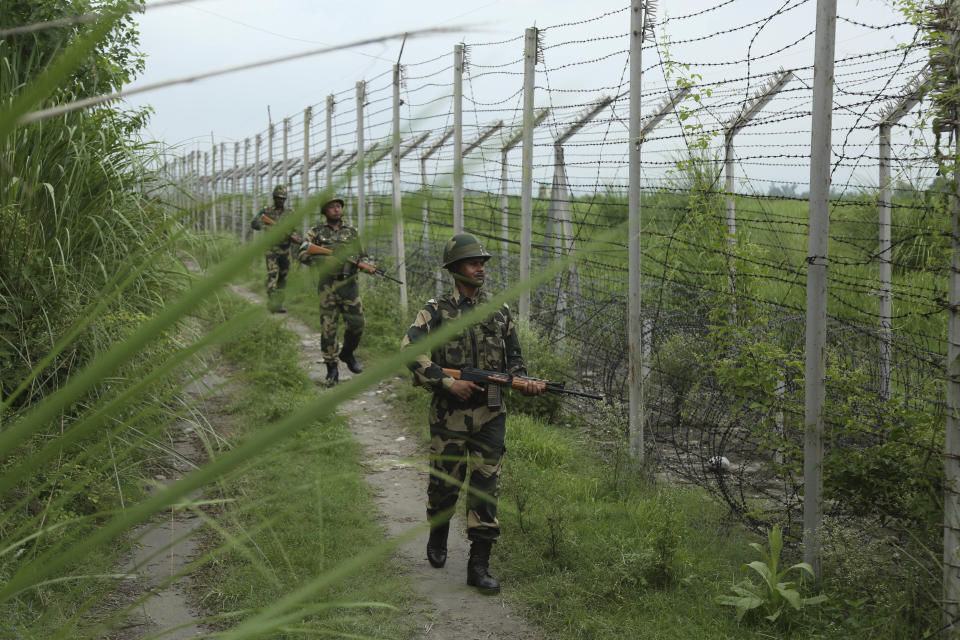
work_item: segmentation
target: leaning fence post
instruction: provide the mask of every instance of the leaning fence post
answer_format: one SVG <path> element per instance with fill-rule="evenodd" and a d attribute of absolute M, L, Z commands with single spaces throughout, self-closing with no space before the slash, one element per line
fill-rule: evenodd
<path fill-rule="evenodd" d="M 735 190 L 734 158 L 733 141 L 735 135 L 787 84 L 793 75 L 791 71 L 781 71 L 756 93 L 752 101 L 744 104 L 742 108 L 724 127 L 725 155 L 724 168 L 725 176 L 727 239 L 731 257 L 728 272 L 728 284 L 732 302 L 730 313 L 731 322 L 736 320 L 736 271 L 733 262 L 737 245 L 736 234 Z"/>
<path fill-rule="evenodd" d="M 565 130 L 557 136 L 554 142 L 555 166 L 548 222 L 555 219 L 559 232 L 554 235 L 556 254 L 571 254 L 574 250 L 574 244 L 569 190 L 566 176 L 563 146 L 567 141 L 613 102 L 613 96 L 605 96 L 591 105 Z M 557 293 L 558 297 L 557 310 L 560 335 L 565 332 L 567 301 L 567 295 L 562 286 L 562 279 L 558 273 L 558 281 Z M 575 299 L 580 298 L 580 291 L 578 270 L 575 260 L 568 265 L 569 285 Z M 580 324 L 583 320 L 582 313 L 579 305 L 575 305 L 576 322 Z M 550 242 L 550 238 L 545 238 L 545 244 Z"/>
<path fill-rule="evenodd" d="M 501 279 L 503 283 L 507 282 L 509 248 L 509 204 L 508 181 L 508 165 L 507 161 L 508 153 L 522 140 L 523 132 L 522 126 L 515 129 L 513 133 L 503 141 L 500 151 L 501 163 L 500 191 L 501 195 L 501 238 L 500 242 L 501 254 Z M 549 108 L 542 108 L 534 118 L 533 127 L 539 126 L 550 112 Z"/>
<path fill-rule="evenodd" d="M 925 68 L 906 86 L 906 96 L 897 102 L 889 104 L 880 118 L 879 131 L 879 183 L 878 232 L 879 239 L 878 254 L 878 274 L 879 282 L 878 301 L 879 329 L 881 348 L 879 391 L 881 398 L 887 401 L 890 397 L 892 346 L 892 260 L 891 221 L 892 188 L 891 181 L 891 146 L 890 139 L 892 127 L 919 102 L 929 81 L 929 69 Z"/>
<path fill-rule="evenodd" d="M 429 194 L 427 184 L 427 176 L 426 163 L 430 156 L 442 147 L 445 143 L 453 134 L 453 127 L 446 129 L 439 139 L 420 156 L 421 180 L 421 187 L 423 196 L 422 209 L 422 249 L 425 259 L 429 261 L 429 222 L 428 218 L 429 212 Z"/>

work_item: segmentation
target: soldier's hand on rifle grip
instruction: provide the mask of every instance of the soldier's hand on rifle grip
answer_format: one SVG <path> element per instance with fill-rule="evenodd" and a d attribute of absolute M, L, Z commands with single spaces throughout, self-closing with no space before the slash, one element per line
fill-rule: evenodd
<path fill-rule="evenodd" d="M 531 396 L 540 395 L 546 390 L 546 382 L 542 380 L 527 379 L 525 380 L 519 380 L 516 386 L 524 396 Z"/>
<path fill-rule="evenodd" d="M 454 380 L 449 389 L 450 393 L 461 401 L 465 401 L 469 399 L 474 392 L 484 390 L 480 386 L 471 381 L 461 380 Z"/>
<path fill-rule="evenodd" d="M 363 263 L 361 268 L 367 273 L 372 275 L 376 273 L 377 269 L 375 265 L 374 265 Z"/>

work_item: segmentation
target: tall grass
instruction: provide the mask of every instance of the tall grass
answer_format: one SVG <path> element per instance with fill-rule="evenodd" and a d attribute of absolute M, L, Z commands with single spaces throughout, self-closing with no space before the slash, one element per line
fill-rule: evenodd
<path fill-rule="evenodd" d="M 190 494 L 253 464 L 313 423 L 318 415 L 332 415 L 337 404 L 394 372 L 410 355 L 395 355 L 368 366 L 366 373 L 314 398 L 305 398 L 274 415 L 208 463 L 174 483 L 148 494 L 143 478 L 165 428 L 185 411 L 180 389 L 199 374 L 192 355 L 249 328 L 250 315 L 242 312 L 225 319 L 208 337 L 196 335 L 185 320 L 289 230 L 327 194 L 316 194 L 279 227 L 208 265 L 208 276 L 188 278 L 177 253 L 190 235 L 177 213 L 158 199 L 149 150 L 127 138 L 137 119 L 107 109 L 68 115 L 27 126 L 15 126 L 20 115 L 42 104 L 71 99 L 72 93 L 61 88 L 123 15 L 110 9 L 94 27 L 64 34 L 53 52 L 42 61 L 19 57 L 31 47 L 3 47 L 1 143 L 9 180 L 3 182 L 0 213 L 3 313 L 3 429 L 0 433 L 0 635 L 7 637 L 84 637 L 96 632 L 84 626 L 116 584 L 117 559 L 136 542 L 127 536 L 132 527 L 186 500 Z M 346 591 L 330 591 L 390 551 L 399 541 L 381 543 L 369 536 L 343 552 L 336 562 L 306 572 L 303 580 L 234 615 L 224 638 L 275 637 L 277 631 L 331 606 L 325 600 Z M 450 338 L 470 317 L 431 336 L 424 348 Z M 230 552 L 241 539 L 234 536 L 218 543 L 203 559 Z M 560 263 L 525 286 L 536 286 L 564 266 Z M 494 299 L 480 314 L 518 293 L 518 288 Z M 248 605 L 227 600 L 225 610 Z M 316 445 L 335 454 L 334 442 Z"/>

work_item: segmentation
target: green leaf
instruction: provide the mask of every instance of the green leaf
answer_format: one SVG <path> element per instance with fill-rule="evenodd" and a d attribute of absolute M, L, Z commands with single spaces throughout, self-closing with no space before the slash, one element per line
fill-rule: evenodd
<path fill-rule="evenodd" d="M 744 566 L 752 569 L 762 577 L 769 587 L 773 588 L 775 577 L 770 568 L 764 563 L 760 561 L 754 561 Z"/>
<path fill-rule="evenodd" d="M 802 605 L 799 592 L 791 588 L 785 583 L 781 583 L 776 586 L 776 591 L 796 610 L 800 610 Z"/>

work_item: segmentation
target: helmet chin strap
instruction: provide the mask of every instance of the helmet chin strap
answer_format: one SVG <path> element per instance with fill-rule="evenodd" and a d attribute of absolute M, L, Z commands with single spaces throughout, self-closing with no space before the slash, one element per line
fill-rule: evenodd
<path fill-rule="evenodd" d="M 452 274 L 454 278 L 463 282 L 471 286 L 479 288 L 483 286 L 483 282 L 475 280 L 464 275 L 458 272 L 453 271 Z"/>

